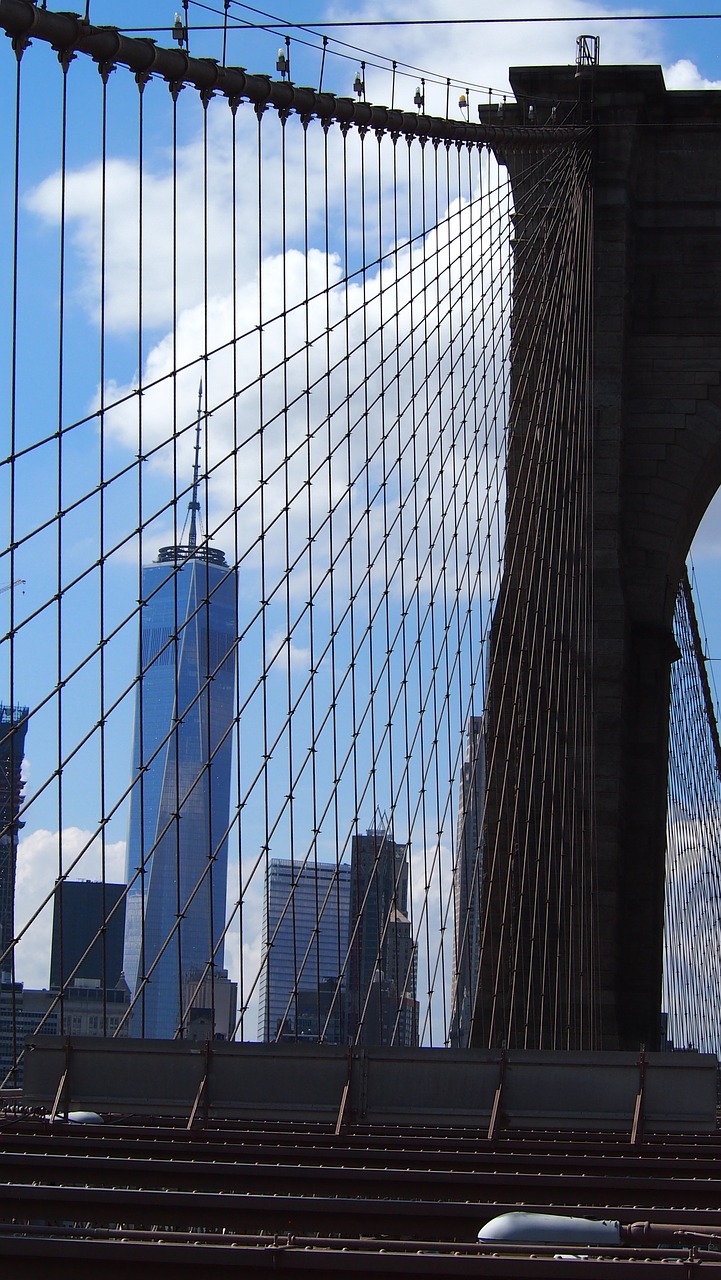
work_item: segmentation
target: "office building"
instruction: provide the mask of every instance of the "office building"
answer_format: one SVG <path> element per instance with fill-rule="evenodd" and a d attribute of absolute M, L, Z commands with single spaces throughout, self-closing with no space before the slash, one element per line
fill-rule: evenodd
<path fill-rule="evenodd" d="M 63 881 L 56 887 L 54 903 L 51 951 L 50 987 L 55 990 L 89 981 L 108 989 L 116 988 L 123 972 L 123 955 L 125 916 L 124 885 L 91 881 Z"/>
<path fill-rule="evenodd" d="M 12 982 L 5 980 L 0 988 L 0 1086 L 19 1088 L 23 1081 L 23 1048 L 26 1038 L 37 1034 L 48 1035 L 57 1035 L 62 1032 L 58 1005 L 52 1008 L 52 999 L 47 991 L 26 991 L 22 982 Z"/>
<path fill-rule="evenodd" d="M 184 1013 L 183 1038 L 194 1040 L 231 1040 L 234 1036 L 237 1013 L 237 983 L 230 980 L 226 970 L 214 967 L 212 971 L 186 971 L 183 976 L 183 997 L 182 1004 Z"/>
<path fill-rule="evenodd" d="M 342 1043 L 345 1039 L 344 996 L 350 890 L 350 868 L 347 864 L 309 863 L 304 866 L 289 860 L 271 859 L 267 868 L 262 936 L 263 950 L 259 1012 L 259 1039 L 267 1041 L 297 1039 Z"/>
<path fill-rule="evenodd" d="M 317 986 L 299 986 L 293 997 L 293 1014 L 286 1019 L 283 1030 L 277 1034 L 280 1041 L 319 1041 L 322 1034 L 323 1042 L 331 1044 L 342 1044 L 345 1040 L 345 994 L 344 985 L 340 987 L 336 976 L 320 980 Z"/>
<path fill-rule="evenodd" d="M 121 976 L 116 988 L 104 989 L 97 980 L 79 979 L 77 985 L 69 986 L 61 996 L 60 992 L 27 988 L 22 982 L 6 983 L 0 989 L 0 1084 L 7 1075 L 9 1087 L 21 1086 L 23 1077 L 23 1049 L 26 1038 L 38 1035 L 63 1035 L 69 1037 L 110 1037 L 127 1038 L 130 1034 L 130 1021 L 125 1016 L 129 1006 L 129 990 Z"/>
<path fill-rule="evenodd" d="M 4 984 L 14 982 L 14 911 L 18 834 L 23 825 L 18 816 L 22 799 L 22 780 L 21 771 L 27 727 L 28 708 L 0 704 L 0 981 Z"/>
<path fill-rule="evenodd" d="M 41 1035 L 56 1025 L 58 1034 L 75 1037 L 129 1037 L 132 1022 L 127 1014 L 131 994 L 122 972 L 125 912 L 124 885 L 91 881 L 63 881 L 56 888 L 54 901 L 49 990 L 30 990 L 17 983 L 19 1017 L 18 1028 L 24 1035 L 33 1034 L 39 1023 Z"/>
<path fill-rule="evenodd" d="M 112 1037 L 125 1038 L 131 1035 L 130 1017 L 125 1017 L 130 998 L 129 989 L 122 975 L 116 986 L 109 988 L 103 987 L 98 979 L 80 979 L 64 991 L 60 999 L 58 991 L 42 992 L 25 990 L 24 994 L 25 1008 L 41 1008 L 44 1000 L 46 1009 L 52 1010 L 64 1035 L 76 1037 Z"/>
<path fill-rule="evenodd" d="M 128 842 L 124 972 L 134 1000 L 133 1035 L 149 1038 L 171 1038 L 184 1032 L 183 992 L 189 975 L 222 973 L 227 877 L 227 853 L 234 702 L 234 647 L 237 637 L 236 573 L 227 566 L 224 554 L 197 537 L 199 428 L 192 497 L 189 507 L 190 533 L 186 543 L 161 548 L 156 562 L 143 568 L 139 672 L 134 730 L 133 773 Z"/>
<path fill-rule="evenodd" d="M 393 1045 L 411 1047 L 418 1044 L 418 1005 L 416 999 L 416 954 L 408 911 L 408 846 L 394 841 L 389 825 L 377 819 L 375 826 L 352 839 L 349 933 L 349 970 L 347 1000 L 347 1028 L 350 1041 L 364 1045 Z"/>
<path fill-rule="evenodd" d="M 480 959 L 481 886 L 483 863 L 483 825 L 485 782 L 485 758 L 483 718 L 474 716 L 469 721 L 465 756 L 460 777 L 454 885 L 454 960 L 449 1043 L 454 1048 L 469 1047 Z"/>

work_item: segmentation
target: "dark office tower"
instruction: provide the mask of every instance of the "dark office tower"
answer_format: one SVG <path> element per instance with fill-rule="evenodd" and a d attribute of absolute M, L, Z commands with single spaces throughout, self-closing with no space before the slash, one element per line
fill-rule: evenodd
<path fill-rule="evenodd" d="M 137 995 L 133 1018 L 133 1036 L 170 1039 L 184 1028 L 183 993 L 189 975 L 222 972 L 227 878 L 227 852 L 234 702 L 234 644 L 237 638 L 236 576 L 222 554 L 197 537 L 199 422 L 187 544 L 162 547 L 156 562 L 143 568 L 139 674 L 134 733 L 133 783 L 129 823 L 124 971 L 133 996 Z"/>
<path fill-rule="evenodd" d="M 418 1007 L 416 999 L 416 955 L 408 912 L 408 846 L 394 841 L 391 828 L 378 822 L 363 835 L 355 835 L 352 840 L 349 933 L 349 972 L 347 998 L 348 1039 L 362 1045 L 385 1045 L 412 1046 L 418 1043 Z"/>
<path fill-rule="evenodd" d="M 347 950 L 350 889 L 350 868 L 348 864 L 310 863 L 303 866 L 289 860 L 271 859 L 268 865 L 266 877 L 262 940 L 263 967 L 261 972 L 258 1033 L 261 1040 L 320 1040 L 337 1044 L 345 1041 L 345 963 Z"/>
<path fill-rule="evenodd" d="M 473 716 L 469 721 L 465 756 L 460 779 L 454 886 L 455 923 L 453 979 L 449 1041 L 452 1048 L 466 1048 L 469 1044 L 479 967 L 481 883 L 483 863 L 483 814 L 485 783 L 485 758 L 483 718 Z"/>
<path fill-rule="evenodd" d="M 18 817 L 22 796 L 21 770 L 27 726 L 28 708 L 0 704 L 0 975 L 4 983 L 13 981 L 14 900 L 15 892 L 18 833 L 23 824 Z"/>
<path fill-rule="evenodd" d="M 123 952 L 125 917 L 124 885 L 89 881 L 63 881 L 55 890 L 51 952 L 50 987 L 56 991 L 70 983 L 75 986 L 91 982 L 105 988 L 116 988 L 123 970 Z"/>

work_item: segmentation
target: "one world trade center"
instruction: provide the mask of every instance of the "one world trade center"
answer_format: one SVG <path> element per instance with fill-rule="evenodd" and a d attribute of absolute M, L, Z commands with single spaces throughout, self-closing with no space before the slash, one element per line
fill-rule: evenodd
<path fill-rule="evenodd" d="M 199 427 L 198 423 L 188 537 L 177 545 L 161 547 L 155 562 L 142 568 L 139 669 L 135 713 L 132 786 L 127 857 L 127 895 L 124 972 L 134 1000 L 132 1034 L 148 1038 L 171 1038 L 184 1033 L 194 992 L 222 973 L 227 873 L 227 838 L 229 810 L 237 628 L 236 572 L 226 564 L 225 554 L 198 537 L 198 481 Z"/>

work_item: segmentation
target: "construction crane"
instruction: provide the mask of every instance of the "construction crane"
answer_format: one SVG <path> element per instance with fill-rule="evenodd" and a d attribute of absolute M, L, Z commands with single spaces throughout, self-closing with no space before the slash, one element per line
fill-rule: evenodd
<path fill-rule="evenodd" d="M 9 591 L 13 587 L 17 585 L 25 585 L 26 579 L 18 578 L 5 585 L 0 588 L 0 594 Z"/>

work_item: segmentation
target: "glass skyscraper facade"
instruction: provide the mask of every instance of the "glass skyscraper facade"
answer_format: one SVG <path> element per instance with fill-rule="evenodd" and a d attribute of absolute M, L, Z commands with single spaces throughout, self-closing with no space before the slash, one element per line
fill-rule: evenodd
<path fill-rule="evenodd" d="M 345 1039 L 345 990 L 344 965 L 347 951 L 350 890 L 350 867 L 346 864 L 313 863 L 302 866 L 289 860 L 271 859 L 267 867 L 262 939 L 264 963 L 261 976 L 259 1015 L 259 1036 L 261 1040 L 293 1039 L 324 1040 L 329 1043 L 342 1043 Z"/>
<path fill-rule="evenodd" d="M 184 1031 L 188 1013 L 182 1006 L 189 975 L 222 971 L 227 879 L 227 854 L 235 678 L 234 646 L 237 636 L 236 575 L 222 552 L 190 539 L 190 545 L 161 548 L 156 562 L 143 568 L 139 674 L 134 729 L 133 780 L 129 823 L 124 971 L 134 1002 L 133 1036 L 168 1039 Z"/>

